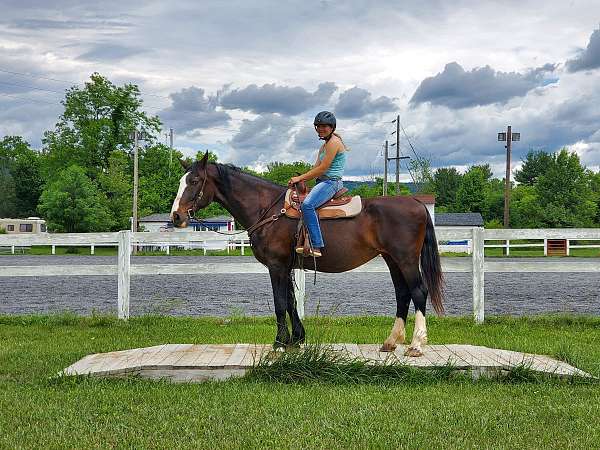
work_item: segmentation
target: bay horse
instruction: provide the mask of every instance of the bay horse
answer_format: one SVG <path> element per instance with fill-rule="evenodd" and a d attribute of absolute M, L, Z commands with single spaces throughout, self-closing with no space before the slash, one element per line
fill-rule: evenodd
<path fill-rule="evenodd" d="M 317 272 L 338 273 L 354 269 L 381 254 L 389 269 L 394 287 L 397 306 L 395 323 L 379 351 L 392 352 L 398 343 L 404 343 L 406 322 L 411 299 L 415 308 L 415 327 L 411 343 L 405 353 L 409 356 L 422 356 L 422 347 L 427 341 L 425 314 L 428 293 L 436 313 L 443 314 L 443 277 L 434 229 L 430 215 L 424 204 L 411 197 L 387 197 L 364 198 L 362 211 L 354 218 L 327 219 L 320 222 L 325 245 L 321 257 L 316 260 Z M 295 238 L 298 220 L 286 217 L 282 209 L 284 196 L 287 188 L 247 173 L 232 165 L 208 162 L 208 151 L 202 159 L 188 165 L 181 161 L 186 171 L 180 180 L 179 189 L 171 210 L 172 223 L 178 227 L 186 227 L 196 212 L 214 201 L 221 205 L 248 231 L 250 242 L 255 258 L 268 268 L 273 292 L 277 329 L 274 348 L 300 344 L 305 341 L 305 331 L 296 309 L 292 273 L 299 263 L 295 255 Z M 305 258 L 303 264 L 304 269 L 314 270 L 314 259 Z M 291 335 L 286 320 L 286 312 L 291 321 Z"/>

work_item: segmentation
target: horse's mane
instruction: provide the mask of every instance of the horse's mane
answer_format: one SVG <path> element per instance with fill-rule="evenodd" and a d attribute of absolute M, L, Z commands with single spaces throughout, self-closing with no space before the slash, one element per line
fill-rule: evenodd
<path fill-rule="evenodd" d="M 262 183 L 275 187 L 282 189 L 285 187 L 266 179 L 252 174 L 244 171 L 244 169 L 229 163 L 225 164 L 221 163 L 214 163 L 217 169 L 220 178 L 230 177 L 232 172 L 245 176 L 250 177 Z M 198 163 L 197 160 L 194 164 Z"/>

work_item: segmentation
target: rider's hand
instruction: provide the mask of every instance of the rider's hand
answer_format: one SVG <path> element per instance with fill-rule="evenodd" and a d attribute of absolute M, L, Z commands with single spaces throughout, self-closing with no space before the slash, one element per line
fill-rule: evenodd
<path fill-rule="evenodd" d="M 302 181 L 301 177 L 299 176 L 294 176 L 296 177 L 291 177 L 291 178 L 288 182 L 288 186 L 293 186 L 294 184 L 299 182 Z"/>

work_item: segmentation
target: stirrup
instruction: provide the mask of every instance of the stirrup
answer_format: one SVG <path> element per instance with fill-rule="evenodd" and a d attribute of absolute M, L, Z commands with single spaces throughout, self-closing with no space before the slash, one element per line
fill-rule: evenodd
<path fill-rule="evenodd" d="M 322 256 L 321 252 L 317 249 L 309 249 L 308 252 L 307 257 L 320 257 Z M 304 248 L 302 247 L 297 247 L 296 249 L 296 253 L 301 254 L 305 253 L 304 252 Z"/>

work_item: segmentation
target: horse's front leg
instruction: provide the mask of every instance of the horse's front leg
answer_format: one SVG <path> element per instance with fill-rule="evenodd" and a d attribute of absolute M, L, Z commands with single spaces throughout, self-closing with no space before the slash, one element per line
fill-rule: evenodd
<path fill-rule="evenodd" d="M 269 272 L 273 291 L 275 311 L 277 324 L 277 332 L 274 344 L 273 345 L 274 348 L 285 347 L 290 344 L 290 334 L 287 326 L 286 317 L 286 313 L 288 301 L 288 296 L 287 292 L 288 288 L 289 273 L 286 269 L 276 268 L 269 268 Z"/>
<path fill-rule="evenodd" d="M 297 312 L 297 307 L 294 288 L 293 284 L 294 284 L 291 273 L 288 273 L 287 287 L 287 309 L 291 322 L 292 334 L 291 345 L 298 345 L 305 342 L 305 330 Z"/>

